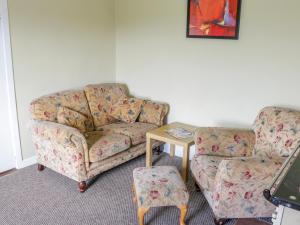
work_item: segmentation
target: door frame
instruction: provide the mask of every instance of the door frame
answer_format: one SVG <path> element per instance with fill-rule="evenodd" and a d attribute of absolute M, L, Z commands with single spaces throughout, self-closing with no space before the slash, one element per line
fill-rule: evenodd
<path fill-rule="evenodd" d="M 15 162 L 15 166 L 17 169 L 22 168 L 26 166 L 23 160 L 21 147 L 19 127 L 18 120 L 17 107 L 15 89 L 14 75 L 13 71 L 12 52 L 10 34 L 9 24 L 8 5 L 8 0 L 0 0 L 1 20 L 3 32 L 2 32 L 3 42 L 5 43 L 0 43 L 2 45 L 3 49 L 4 66 L 3 70 L 5 74 L 7 90 L 8 90 L 9 115 L 10 131 L 12 139 L 11 141 L 14 154 Z"/>

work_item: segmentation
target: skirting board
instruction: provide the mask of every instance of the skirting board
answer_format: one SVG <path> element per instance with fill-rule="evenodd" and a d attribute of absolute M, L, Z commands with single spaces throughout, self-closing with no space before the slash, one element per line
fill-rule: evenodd
<path fill-rule="evenodd" d="M 22 160 L 22 162 L 18 163 L 17 168 L 17 169 L 21 169 L 25 167 L 27 167 L 33 165 L 37 163 L 36 156 L 35 156 Z"/>
<path fill-rule="evenodd" d="M 179 157 L 183 157 L 183 151 L 182 147 L 178 146 L 176 146 L 175 151 L 175 156 Z M 192 159 L 195 154 L 195 146 L 191 146 L 190 151 L 190 157 L 189 155 L 190 160 Z M 169 155 L 170 151 L 170 146 L 169 144 L 165 144 L 164 147 L 164 152 L 168 153 Z"/>

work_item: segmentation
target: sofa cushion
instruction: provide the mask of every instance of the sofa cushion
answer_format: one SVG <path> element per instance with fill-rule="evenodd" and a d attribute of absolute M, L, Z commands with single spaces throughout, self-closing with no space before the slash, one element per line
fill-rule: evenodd
<path fill-rule="evenodd" d="M 107 158 L 130 148 L 130 139 L 129 137 L 124 135 L 111 133 L 112 134 L 103 134 L 103 132 L 95 131 L 96 132 L 85 133 L 89 150 L 89 156 L 90 162 L 97 162 L 103 160 Z"/>
<path fill-rule="evenodd" d="M 57 113 L 60 106 L 63 106 L 80 113 L 87 117 L 88 119 L 87 127 L 86 127 L 88 131 L 94 131 L 93 121 L 87 100 L 85 94 L 83 90 L 71 90 L 69 91 L 64 91 L 41 97 L 32 101 L 30 107 L 31 115 L 32 119 L 46 121 L 57 122 Z"/>
<path fill-rule="evenodd" d="M 193 175 L 197 182 L 201 187 L 202 188 L 206 190 L 213 191 L 216 174 L 218 170 L 218 167 L 221 162 L 224 158 L 224 157 L 213 156 L 201 155 L 195 155 L 191 163 L 191 170 L 193 174 Z"/>
<path fill-rule="evenodd" d="M 110 116 L 109 113 L 111 106 L 115 104 L 120 98 L 128 95 L 128 90 L 125 85 L 121 84 L 100 84 L 96 85 L 89 85 L 84 88 L 85 92 L 91 112 L 93 119 L 95 127 L 98 128 L 104 125 L 116 122 L 116 119 Z"/>
<path fill-rule="evenodd" d="M 164 118 L 168 112 L 168 108 L 169 108 L 167 104 L 153 102 L 148 100 L 143 104 L 140 115 L 138 119 L 139 122 L 155 124 L 155 125 L 159 126 L 163 125 L 163 122 Z"/>
<path fill-rule="evenodd" d="M 103 126 L 102 127 L 97 130 L 99 130 L 105 133 L 113 133 L 125 135 L 129 137 L 130 137 L 132 145 L 136 145 L 142 143 L 146 141 L 146 135 L 147 131 L 157 128 L 157 126 L 156 125 L 138 122 L 137 122 L 129 124 L 125 123 L 115 123 Z"/>
<path fill-rule="evenodd" d="M 57 116 L 58 123 L 76 128 L 77 129 L 82 133 L 84 133 L 87 131 L 86 127 L 87 121 L 88 123 L 88 118 L 84 115 L 68 108 L 66 107 L 59 107 L 58 111 Z"/>
<path fill-rule="evenodd" d="M 134 123 L 138 117 L 141 111 L 141 108 L 144 103 L 144 100 L 139 99 L 135 98 L 123 97 L 125 98 L 122 98 L 115 104 L 111 107 L 110 114 L 112 117 L 120 121 L 122 121 L 128 123 Z"/>

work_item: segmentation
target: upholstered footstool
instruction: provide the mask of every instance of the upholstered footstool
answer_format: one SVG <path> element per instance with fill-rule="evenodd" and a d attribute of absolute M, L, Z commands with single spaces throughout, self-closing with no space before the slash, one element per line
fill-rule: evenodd
<path fill-rule="evenodd" d="M 175 206 L 179 208 L 181 212 L 180 215 L 180 225 L 185 225 L 185 222 L 184 222 L 188 207 L 187 207 L 189 196 L 186 186 L 183 181 L 178 171 L 175 167 L 169 166 L 159 166 L 155 167 L 148 167 L 136 168 L 133 172 L 133 176 L 134 182 L 133 186 L 134 196 L 134 201 L 137 202 L 138 208 L 138 213 L 139 225 L 144 225 L 144 215 L 150 208 L 154 207 L 171 206 Z"/>

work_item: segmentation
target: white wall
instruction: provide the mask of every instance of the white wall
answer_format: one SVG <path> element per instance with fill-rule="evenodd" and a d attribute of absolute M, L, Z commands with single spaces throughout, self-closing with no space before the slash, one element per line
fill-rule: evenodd
<path fill-rule="evenodd" d="M 28 106 L 33 98 L 56 91 L 82 86 L 89 83 L 112 81 L 125 82 L 133 94 L 167 102 L 172 106 L 168 121 L 180 121 L 202 126 L 226 126 L 249 127 L 260 108 L 267 105 L 282 105 L 300 108 L 298 88 L 300 66 L 298 62 L 300 51 L 300 29 L 298 25 L 300 18 L 298 11 L 300 2 L 295 0 L 244 0 L 242 6 L 240 37 L 239 41 L 225 40 L 189 39 L 185 38 L 186 22 L 186 0 L 114 0 L 55 0 L 49 1 L 29 0 L 23 1 L 9 0 L 14 68 L 23 153 L 24 158 L 30 157 L 34 154 L 29 133 L 25 125 L 29 119 Z"/>
<path fill-rule="evenodd" d="M 30 117 L 28 112 L 29 106 L 31 100 L 42 95 L 62 90 L 81 87 L 89 83 L 93 83 L 110 82 L 115 80 L 115 32 L 114 9 L 114 2 L 110 0 L 53 0 L 49 1 L 31 0 L 22 1 L 16 0 L 9 0 L 9 10 L 15 83 L 17 102 L 23 157 L 25 159 L 34 155 L 34 151 L 30 135 L 27 126 Z"/>
<path fill-rule="evenodd" d="M 240 31 L 240 40 L 236 41 L 228 40 L 191 39 L 185 38 L 186 22 L 186 0 L 125 0 L 116 0 L 116 18 L 117 30 L 116 34 L 117 48 L 116 58 L 117 72 L 116 76 L 118 81 L 127 83 L 129 87 L 135 94 L 161 100 L 169 103 L 171 107 L 169 121 L 180 121 L 202 126 L 227 126 L 250 127 L 258 111 L 263 107 L 269 105 L 282 105 L 300 108 L 299 96 L 300 68 L 299 60 L 300 56 L 300 28 L 299 24 L 300 16 L 298 10 L 300 6 L 300 1 L 292 0 L 247 0 L 243 1 Z"/>
<path fill-rule="evenodd" d="M 7 71 L 5 59 L 6 55 L 5 54 L 5 46 L 4 25 L 5 27 L 4 20 L 5 16 L 4 14 L 6 5 L 4 5 L 2 0 L 0 0 L 0 18 L 1 16 L 0 25 L 0 100 L 1 104 L 0 113 L 0 147 L 0 173 L 7 170 L 14 168 L 15 162 L 13 155 L 12 143 L 11 126 L 9 118 L 10 118 L 10 107 L 8 99 L 9 99 L 9 92 L 7 87 L 8 81 Z"/>

